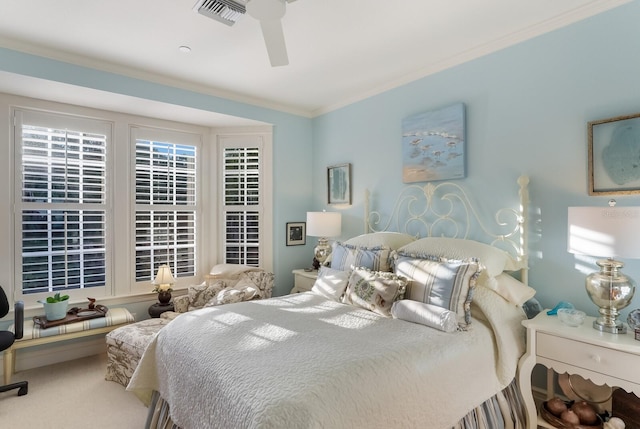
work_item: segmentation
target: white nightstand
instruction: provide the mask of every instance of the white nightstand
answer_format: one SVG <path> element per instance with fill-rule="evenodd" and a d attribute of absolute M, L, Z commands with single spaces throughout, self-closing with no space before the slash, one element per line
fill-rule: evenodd
<path fill-rule="evenodd" d="M 521 322 L 527 329 L 527 350 L 519 363 L 519 384 L 527 410 L 527 428 L 534 429 L 538 426 L 549 428 L 553 427 L 538 417 L 531 389 L 531 373 L 535 364 L 541 364 L 559 374 L 566 373 L 579 375 L 599 385 L 605 384 L 621 388 L 640 396 L 640 341 L 635 341 L 633 333 L 621 334 L 613 334 L 601 332 L 592 327 L 594 317 L 587 317 L 581 327 L 570 327 L 564 324 L 555 316 L 548 316 L 545 309 L 533 319 Z M 548 382 L 547 391 L 548 399 L 554 396 L 553 385 Z"/>
<path fill-rule="evenodd" d="M 297 269 L 292 271 L 294 275 L 294 286 L 290 293 L 293 294 L 293 293 L 306 292 L 311 290 L 316 280 L 318 274 L 318 270 L 306 271 L 303 269 Z"/>

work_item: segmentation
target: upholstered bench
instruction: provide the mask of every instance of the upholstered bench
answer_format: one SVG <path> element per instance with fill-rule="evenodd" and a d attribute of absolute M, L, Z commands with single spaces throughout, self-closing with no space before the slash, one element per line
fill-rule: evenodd
<path fill-rule="evenodd" d="M 107 333 L 119 327 L 132 323 L 136 320 L 126 308 L 112 308 L 107 312 L 105 316 L 74 323 L 65 324 L 45 329 L 42 328 L 31 320 L 25 320 L 22 339 L 16 340 L 10 348 L 4 351 L 3 359 L 4 363 L 4 383 L 9 384 L 12 376 L 15 372 L 15 366 L 16 350 L 26 348 L 83 337 Z M 9 328 L 12 330 L 13 326 Z"/>
<path fill-rule="evenodd" d="M 157 334 L 170 320 L 163 318 L 152 318 L 121 327 L 112 331 L 106 335 L 107 353 L 107 366 L 105 380 L 114 381 L 126 387 L 142 356 L 147 346 Z"/>

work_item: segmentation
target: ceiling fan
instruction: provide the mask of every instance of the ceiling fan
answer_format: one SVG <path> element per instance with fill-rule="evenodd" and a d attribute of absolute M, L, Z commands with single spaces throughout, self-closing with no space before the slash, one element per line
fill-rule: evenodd
<path fill-rule="evenodd" d="M 273 67 L 286 65 L 289 63 L 281 20 L 286 10 L 286 3 L 290 3 L 296 0 L 198 0 L 192 9 L 201 14 L 230 26 L 234 24 L 240 17 L 246 13 L 259 21 L 270 61 Z"/>

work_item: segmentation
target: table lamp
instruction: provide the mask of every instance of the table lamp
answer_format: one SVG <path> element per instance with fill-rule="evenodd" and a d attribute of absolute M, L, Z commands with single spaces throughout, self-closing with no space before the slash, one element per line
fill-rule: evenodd
<path fill-rule="evenodd" d="M 588 275 L 585 281 L 586 290 L 590 298 L 599 308 L 600 316 L 593 323 L 594 328 L 603 332 L 616 333 L 626 333 L 626 327 L 617 319 L 619 311 L 630 304 L 635 291 L 635 282 L 620 271 L 624 264 L 613 257 L 630 258 L 640 258 L 640 207 L 615 207 L 615 201 L 611 200 L 608 207 L 568 207 L 568 251 L 571 253 L 608 258 L 596 261 L 601 270 Z"/>
<path fill-rule="evenodd" d="M 326 261 L 331 252 L 331 247 L 328 243 L 328 237 L 335 237 L 341 235 L 341 214 L 338 212 L 329 212 L 324 211 L 320 212 L 307 212 L 306 230 L 307 236 L 319 237 L 317 246 L 314 249 L 314 257 L 313 265 L 316 270 Z"/>
<path fill-rule="evenodd" d="M 161 304 L 168 304 L 171 299 L 171 293 L 172 289 L 171 286 L 176 282 L 171 272 L 170 267 L 166 264 L 164 264 L 159 267 L 155 280 L 151 283 L 155 285 L 154 291 L 158 292 L 158 299 Z"/>

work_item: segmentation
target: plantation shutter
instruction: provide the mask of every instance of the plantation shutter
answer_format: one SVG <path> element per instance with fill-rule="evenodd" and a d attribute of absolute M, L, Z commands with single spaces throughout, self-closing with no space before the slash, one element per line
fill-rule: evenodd
<path fill-rule="evenodd" d="M 132 133 L 135 144 L 135 257 L 135 281 L 149 281 L 153 279 L 159 267 L 167 263 L 175 277 L 187 277 L 196 275 L 197 233 L 197 158 L 199 138 L 193 135 L 140 128 L 134 128 Z"/>
<path fill-rule="evenodd" d="M 16 140 L 16 168 L 20 175 L 16 185 L 20 198 L 16 198 L 17 226 L 21 239 L 16 242 L 23 261 L 17 270 L 22 283 L 22 293 L 26 294 L 105 286 L 108 272 L 107 231 L 108 192 L 107 187 L 107 167 L 110 126 L 109 122 L 31 111 L 15 110 Z"/>
<path fill-rule="evenodd" d="M 263 146 L 253 141 L 251 145 L 233 144 L 229 143 L 223 146 L 223 161 L 224 247 L 224 262 L 228 263 L 258 266 L 262 265 L 261 245 L 263 214 L 263 180 L 262 176 Z"/>

